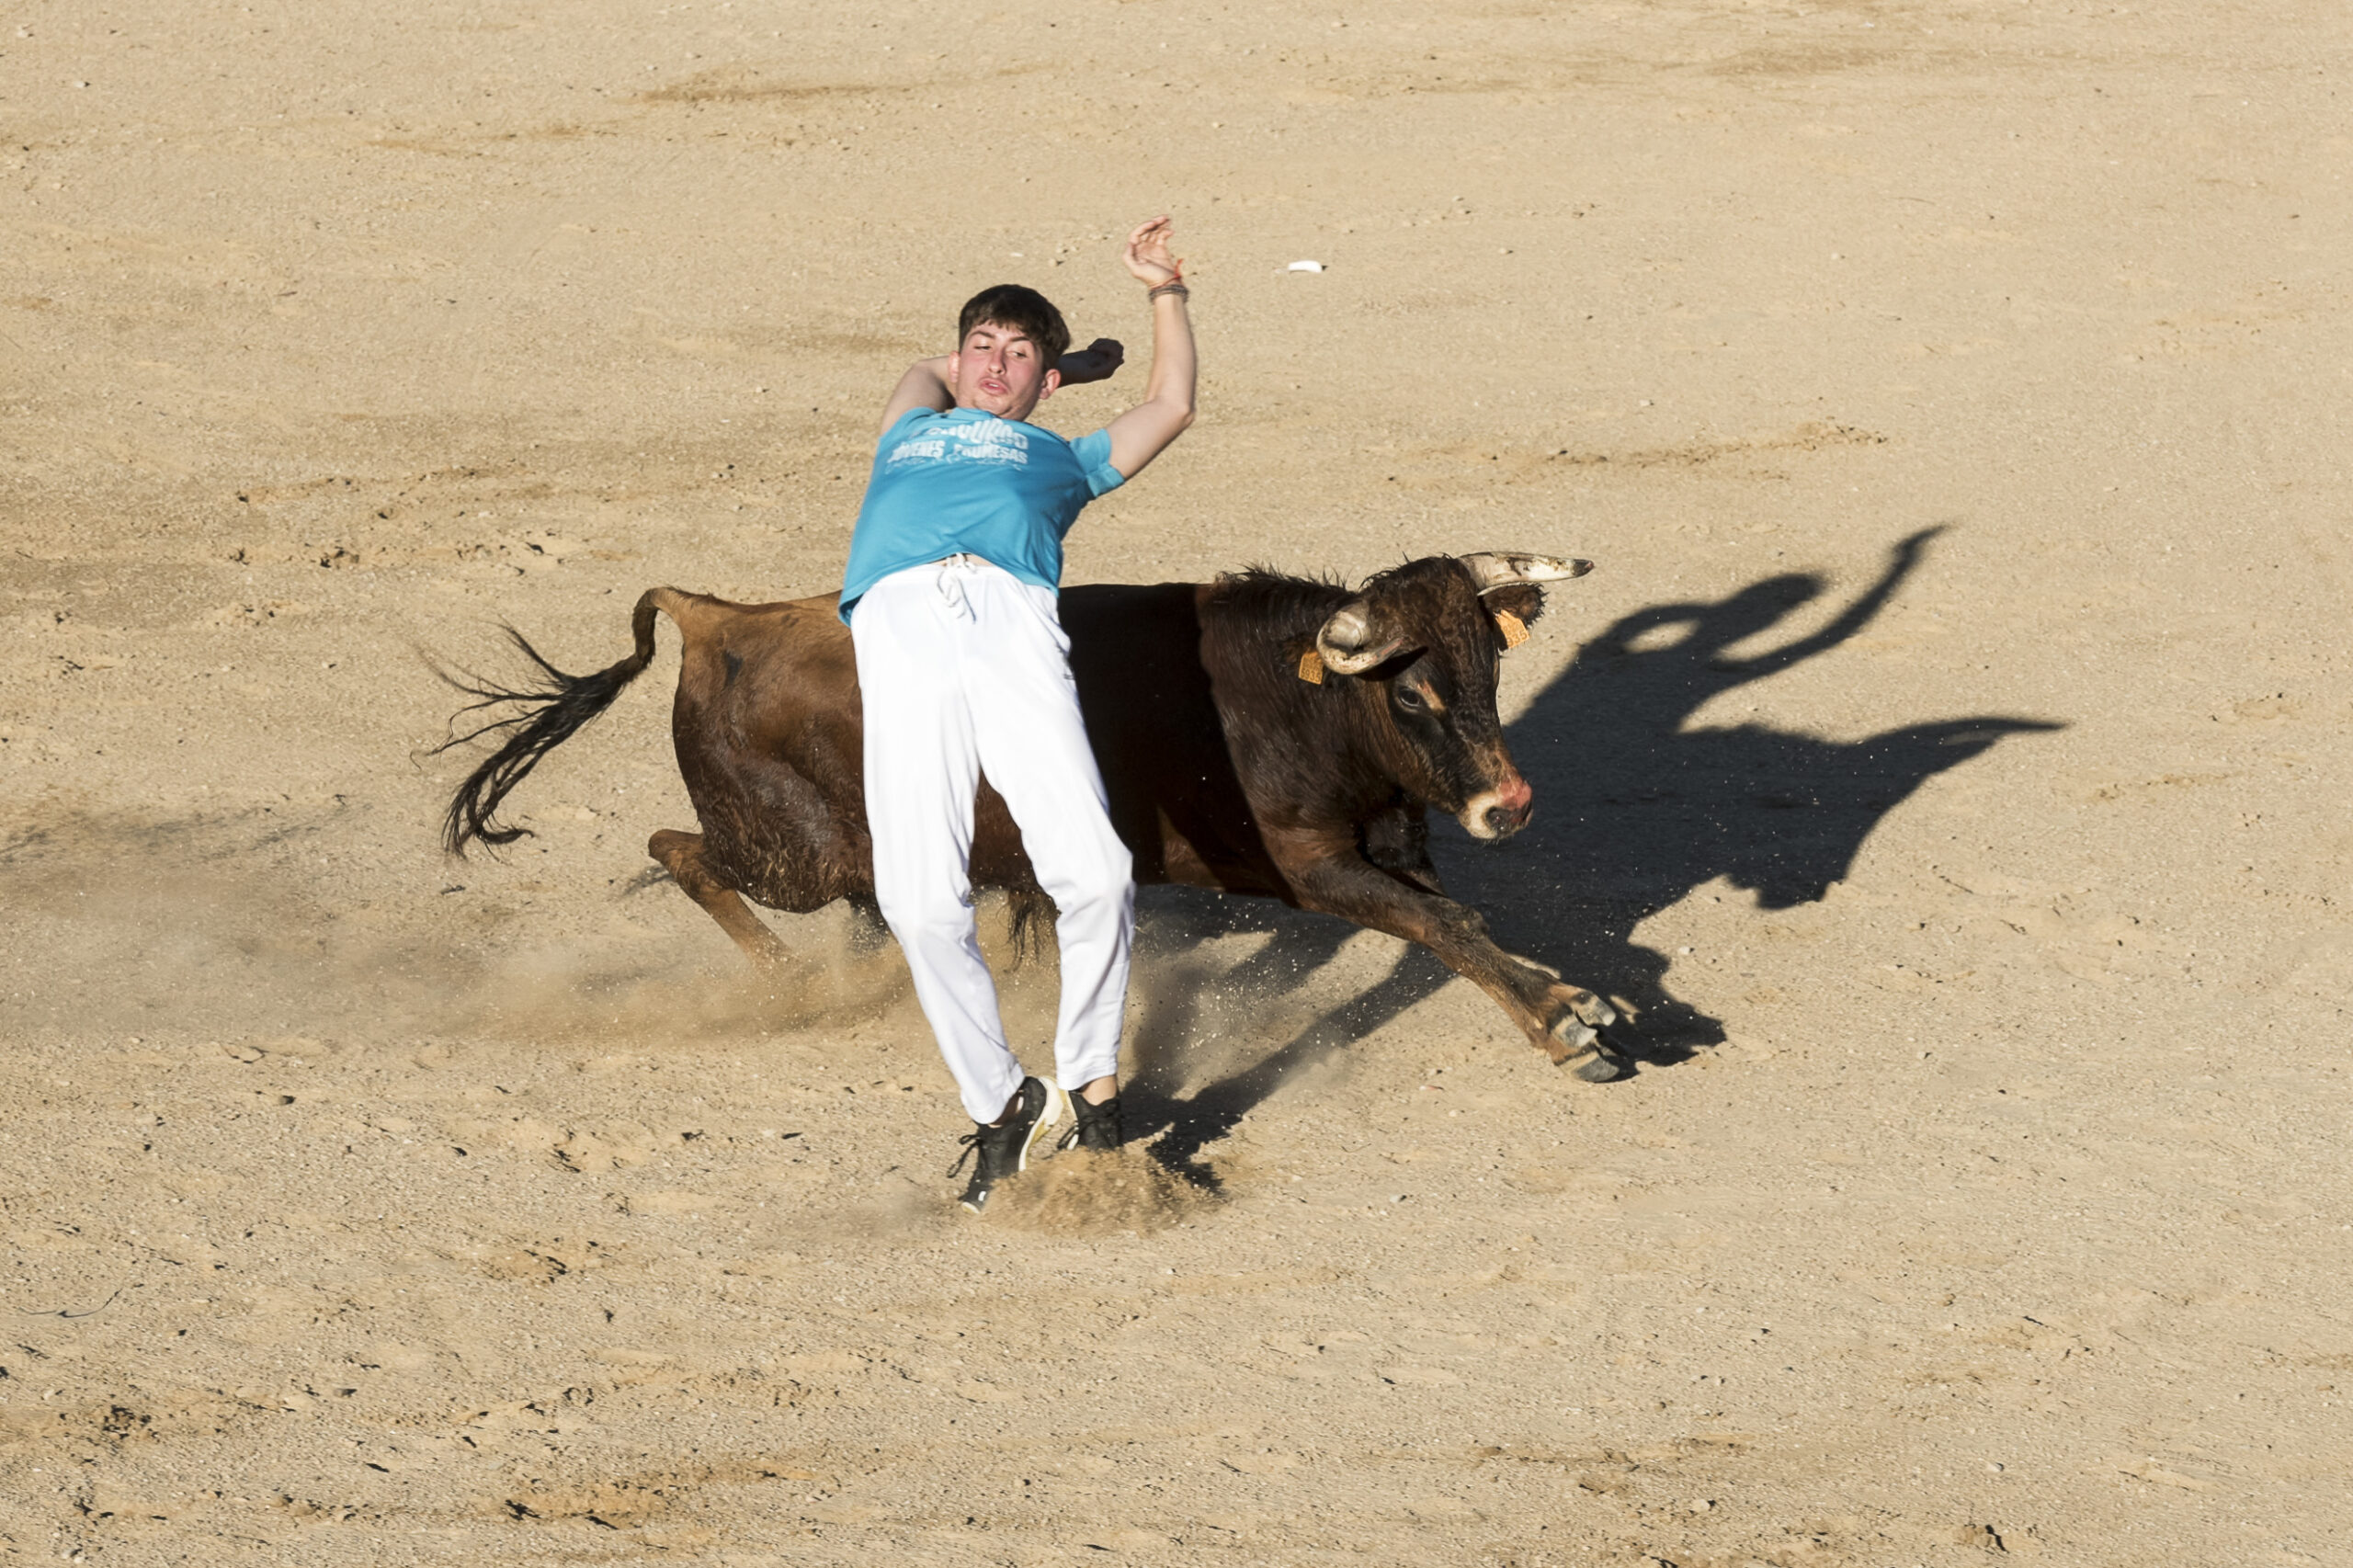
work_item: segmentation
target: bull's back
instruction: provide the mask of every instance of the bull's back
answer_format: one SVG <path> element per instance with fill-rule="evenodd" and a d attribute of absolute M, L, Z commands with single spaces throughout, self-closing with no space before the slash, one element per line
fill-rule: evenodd
<path fill-rule="evenodd" d="M 822 731 L 847 723 L 855 734 L 859 721 L 854 654 L 847 630 L 835 614 L 836 596 L 749 606 L 673 590 L 662 607 L 678 624 L 684 641 L 676 710 L 679 720 L 715 724 L 754 744 L 803 737 L 814 722 Z"/>
<path fill-rule="evenodd" d="M 1230 753 L 1209 674 L 1202 662 L 1199 585 L 1188 584 L 1087 585 L 1063 590 L 1059 608 L 1090 742 L 1103 773 L 1114 826 L 1135 856 L 1138 881 L 1183 882 L 1284 897 L 1287 886 L 1264 846 Z"/>

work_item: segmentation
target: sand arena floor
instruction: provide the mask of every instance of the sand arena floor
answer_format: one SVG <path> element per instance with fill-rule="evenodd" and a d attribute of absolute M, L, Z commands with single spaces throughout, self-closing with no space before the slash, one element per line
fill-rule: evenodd
<path fill-rule="evenodd" d="M 0 1558 L 94 1563 L 1452 1563 L 1904 1568 L 2015 1559 L 2131 1568 L 2348 1561 L 2347 1003 L 2353 993 L 2347 296 L 2353 20 L 2326 5 L 1919 3 L 870 5 L 28 0 L 0 19 Z M 1112 238 L 1155 210 L 1178 218 L 1205 363 L 1201 424 L 1073 534 L 1069 581 L 1193 579 L 1251 562 L 1357 576 L 1412 555 L 1510 547 L 1593 557 L 1509 662 L 1506 712 L 1539 820 L 1499 853 L 1447 838 L 1443 868 L 1512 945 L 1635 1006 L 1640 1074 L 1604 1087 L 1565 1080 L 1424 955 L 1280 908 L 1147 893 L 1130 1091 L 1162 1155 L 1048 1167 L 985 1223 L 949 1209 L 957 1108 L 890 948 L 861 952 L 834 914 L 778 923 L 803 960 L 769 988 L 642 856 L 650 831 L 694 826 L 665 733 L 676 651 L 517 798 L 532 837 L 501 858 L 444 859 L 434 830 L 462 761 L 428 754 L 452 705 L 416 650 L 494 667 L 506 619 L 572 669 L 620 657 L 630 602 L 655 583 L 767 600 L 835 585 L 881 397 L 979 285 L 1029 279 L 1136 358 L 1040 415 L 1075 434 L 1137 395 L 1145 318 Z M 1050 965 L 1009 981 L 1010 1015 L 1042 1061 Z"/>

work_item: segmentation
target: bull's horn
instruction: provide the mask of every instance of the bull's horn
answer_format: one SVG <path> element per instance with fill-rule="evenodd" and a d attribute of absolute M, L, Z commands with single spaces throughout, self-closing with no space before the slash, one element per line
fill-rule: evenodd
<path fill-rule="evenodd" d="M 1360 597 L 1347 601 L 1327 619 L 1317 634 L 1317 650 L 1326 666 L 1337 673 L 1354 675 L 1374 667 L 1393 655 L 1404 643 L 1401 637 L 1376 642 L 1368 601 Z"/>
<path fill-rule="evenodd" d="M 1593 569 L 1590 561 L 1560 558 L 1519 552 L 1479 552 L 1458 558 L 1472 574 L 1481 594 L 1517 583 L 1537 583 L 1577 578 Z"/>

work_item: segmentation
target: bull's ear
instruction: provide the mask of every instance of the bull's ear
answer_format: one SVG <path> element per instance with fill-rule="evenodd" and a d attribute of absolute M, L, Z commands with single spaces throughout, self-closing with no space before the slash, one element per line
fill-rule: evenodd
<path fill-rule="evenodd" d="M 1523 627 L 1533 624 L 1540 616 L 1545 603 L 1543 588 L 1532 583 L 1512 583 L 1488 591 L 1481 596 L 1481 603 L 1491 616 L 1510 615 Z"/>
<path fill-rule="evenodd" d="M 1340 674 L 1358 675 L 1380 665 L 1405 648 L 1404 637 L 1378 629 L 1372 605 L 1362 596 L 1348 600 L 1327 619 L 1317 634 L 1316 647 L 1324 665 Z"/>

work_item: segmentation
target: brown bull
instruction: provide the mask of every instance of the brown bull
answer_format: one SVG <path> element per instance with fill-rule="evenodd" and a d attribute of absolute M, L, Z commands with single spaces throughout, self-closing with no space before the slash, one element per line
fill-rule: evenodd
<path fill-rule="evenodd" d="M 1623 1062 L 1596 1032 L 1615 1017 L 1604 1000 L 1495 947 L 1479 913 L 1446 896 L 1427 849 L 1427 811 L 1447 812 L 1477 839 L 1506 838 L 1529 821 L 1532 792 L 1507 754 L 1495 703 L 1500 655 L 1542 611 L 1544 582 L 1582 574 L 1588 563 L 1495 553 L 1416 560 L 1370 579 L 1359 590 L 1260 572 L 1201 585 L 1095 585 L 1063 590 L 1059 604 L 1090 741 L 1139 883 L 1174 882 L 1275 898 L 1422 944 L 1495 998 L 1540 1049 L 1595 1082 L 1617 1076 Z M 510 842 L 524 831 L 494 823 L 496 808 L 547 752 L 607 707 L 653 658 L 655 611 L 671 616 L 685 638 L 673 725 L 678 761 L 703 832 L 656 832 L 648 851 L 756 962 L 776 960 L 785 948 L 743 901 L 801 914 L 845 898 L 872 908 L 871 853 L 863 797 L 862 710 L 851 642 L 833 596 L 754 607 L 656 587 L 634 607 L 632 655 L 588 676 L 563 675 L 516 637 L 545 678 L 530 691 L 459 681 L 482 708 L 517 707 L 477 732 L 506 739 L 459 789 L 447 814 L 446 846 Z M 976 804 L 970 881 L 1014 893 L 1017 922 L 1045 904 L 1005 803 L 983 780 Z"/>

